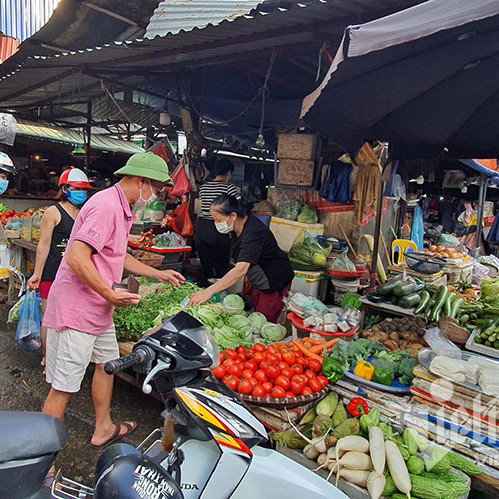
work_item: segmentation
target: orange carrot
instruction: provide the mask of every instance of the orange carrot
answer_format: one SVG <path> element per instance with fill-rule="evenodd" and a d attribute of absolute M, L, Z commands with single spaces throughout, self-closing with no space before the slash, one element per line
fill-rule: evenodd
<path fill-rule="evenodd" d="M 323 361 L 323 358 L 316 354 L 311 352 L 304 347 L 300 342 L 294 340 L 293 345 L 294 343 L 300 352 L 301 352 L 308 357 L 318 360 L 321 362 Z"/>
<path fill-rule="evenodd" d="M 323 352 L 326 347 L 328 350 L 338 343 L 338 339 L 336 338 L 327 342 L 323 342 L 321 345 L 317 345 L 311 348 L 310 352 L 318 354 L 324 353 Z"/>
<path fill-rule="evenodd" d="M 316 345 L 320 344 L 322 344 L 325 342 L 322 340 L 318 340 L 314 338 L 308 337 L 303 340 Z"/>

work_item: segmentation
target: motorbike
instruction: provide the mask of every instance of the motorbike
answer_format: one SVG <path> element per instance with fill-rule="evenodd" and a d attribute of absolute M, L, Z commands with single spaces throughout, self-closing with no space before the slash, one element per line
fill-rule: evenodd
<path fill-rule="evenodd" d="M 58 474 L 50 490 L 43 486 L 43 480 L 67 438 L 67 432 L 62 422 L 48 415 L 33 413 L 0 412 L 0 497 L 31 499 L 57 498 L 64 499 L 134 499 L 138 498 L 163 499 L 218 499 L 223 498 L 246 499 L 262 498 L 289 499 L 306 497 L 336 499 L 349 497 L 330 483 L 308 469 L 274 450 L 263 446 L 268 439 L 265 429 L 233 391 L 212 377 L 211 369 L 219 364 L 219 351 L 209 331 L 195 318 L 181 311 L 137 342 L 131 354 L 106 363 L 105 369 L 108 374 L 115 374 L 126 369 L 133 369 L 145 376 L 142 386 L 143 393 L 150 394 L 154 384 L 164 403 L 164 426 L 155 430 L 137 447 L 122 443 L 112 445 L 103 452 L 97 464 L 93 489 Z"/>

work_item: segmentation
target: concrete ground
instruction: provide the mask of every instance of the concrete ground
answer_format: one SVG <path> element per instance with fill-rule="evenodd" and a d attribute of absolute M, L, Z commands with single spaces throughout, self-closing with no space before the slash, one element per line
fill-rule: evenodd
<path fill-rule="evenodd" d="M 49 385 L 45 381 L 40 363 L 42 357 L 40 352 L 27 352 L 18 347 L 14 340 L 15 329 L 5 321 L 7 308 L 0 304 L 0 410 L 25 411 L 40 411 L 49 389 Z M 73 397 L 68 407 L 65 420 L 70 436 L 68 441 L 60 453 L 56 464 L 66 476 L 90 486 L 94 485 L 94 471 L 98 458 L 102 451 L 93 449 L 90 445 L 94 418 L 91 391 L 91 370 L 89 368 L 80 392 Z M 138 423 L 138 428 L 134 433 L 122 441 L 137 445 L 155 428 L 162 426 L 160 414 L 163 409 L 162 403 L 153 398 L 145 395 L 136 388 L 116 378 L 112 404 L 112 416 L 114 421 L 134 421 Z"/>

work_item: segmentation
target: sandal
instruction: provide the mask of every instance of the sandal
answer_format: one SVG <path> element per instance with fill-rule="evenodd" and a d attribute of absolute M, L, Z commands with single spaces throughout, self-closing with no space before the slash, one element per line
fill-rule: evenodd
<path fill-rule="evenodd" d="M 128 435 L 132 433 L 137 428 L 137 424 L 134 422 L 120 422 L 115 424 L 115 430 L 109 439 L 102 444 L 98 445 L 91 444 L 92 447 L 96 449 L 100 449 L 123 438 Z M 121 433 L 123 426 L 126 430 L 126 432 L 122 434 Z"/>

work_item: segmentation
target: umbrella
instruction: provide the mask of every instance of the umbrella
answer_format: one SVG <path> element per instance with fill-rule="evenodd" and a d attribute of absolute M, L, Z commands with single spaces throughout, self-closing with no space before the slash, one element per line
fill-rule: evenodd
<path fill-rule="evenodd" d="M 348 27 L 328 73 L 319 87 L 304 99 L 301 117 L 307 125 L 331 138 L 349 152 L 356 152 L 365 139 L 387 140 L 393 148 L 390 156 L 401 158 L 433 158 L 445 150 L 452 158 L 497 157 L 499 146 L 499 129 L 496 124 L 499 107 L 499 2 L 495 0 L 430 0 L 416 6 L 368 23 Z"/>

